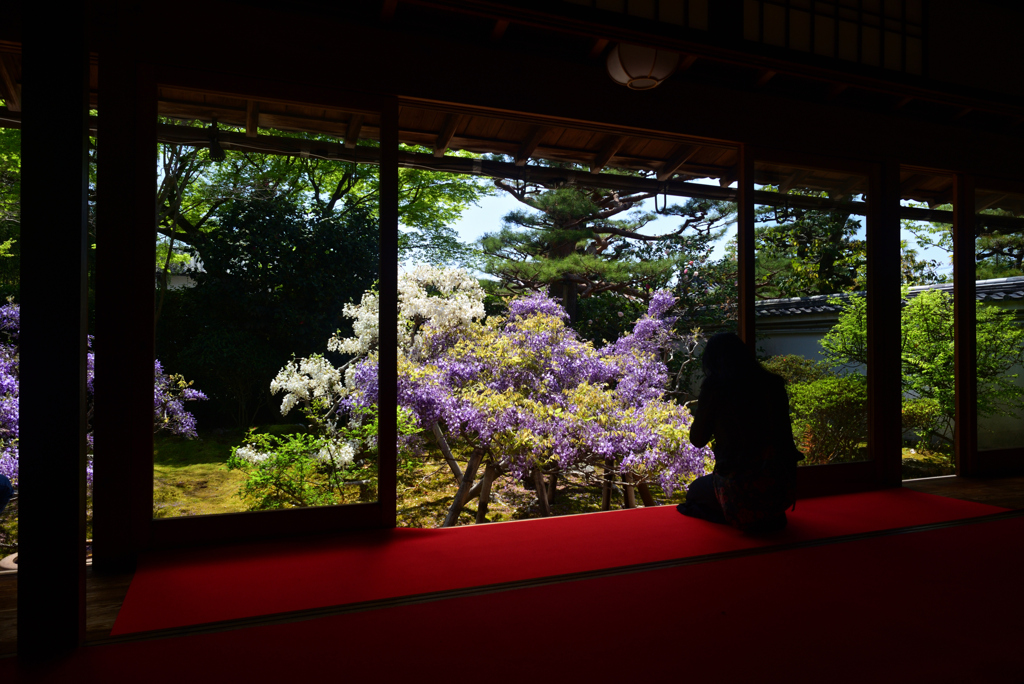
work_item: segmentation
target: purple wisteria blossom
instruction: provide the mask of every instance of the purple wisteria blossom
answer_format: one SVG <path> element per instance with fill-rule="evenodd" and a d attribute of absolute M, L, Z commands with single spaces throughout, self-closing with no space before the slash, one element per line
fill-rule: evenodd
<path fill-rule="evenodd" d="M 706 449 L 694 449 L 688 441 L 689 412 L 663 397 L 669 374 L 661 356 L 672 339 L 672 319 L 664 317 L 675 302 L 669 293 L 655 293 L 645 316 L 636 322 L 633 332 L 599 350 L 581 339 L 566 324 L 569 317 L 557 301 L 540 293 L 512 300 L 506 317 L 454 335 L 450 330 L 434 329 L 428 321 L 421 330 L 426 342 L 418 347 L 426 353 L 399 359 L 398 403 L 413 414 L 422 430 L 441 423 L 451 439 L 486 449 L 489 457 L 502 471 L 524 480 L 536 467 L 569 469 L 611 462 L 623 473 L 657 481 L 668 494 L 688 480 L 704 472 L 711 453 Z M 354 394 L 346 401 L 352 406 L 372 404 L 377 400 L 377 362 L 368 360 L 356 367 L 353 377 Z"/>
<path fill-rule="evenodd" d="M 0 308 L 0 472 L 16 484 L 18 477 L 19 453 L 18 447 L 19 433 L 19 357 L 18 344 L 20 328 L 20 308 L 18 304 L 9 303 Z M 160 363 L 157 359 L 154 365 L 154 431 L 161 430 L 191 438 L 196 436 L 196 425 L 194 416 L 184 409 L 183 401 L 206 400 L 205 394 L 193 388 L 180 375 L 169 375 L 164 372 Z M 88 339 L 86 383 L 87 401 L 87 415 L 91 421 L 93 411 L 95 354 L 92 349 L 93 339 L 90 335 Z M 91 487 L 93 471 L 92 459 L 93 447 L 93 433 L 90 425 L 86 437 L 88 458 L 87 469 L 87 482 Z"/>

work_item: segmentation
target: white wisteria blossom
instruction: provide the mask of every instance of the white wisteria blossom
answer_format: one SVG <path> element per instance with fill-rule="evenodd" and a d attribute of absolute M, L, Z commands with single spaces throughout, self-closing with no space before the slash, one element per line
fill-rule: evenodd
<path fill-rule="evenodd" d="M 327 347 L 329 351 L 358 356 L 364 356 L 372 350 L 376 349 L 379 343 L 379 294 L 373 290 L 369 290 L 363 294 L 360 304 L 356 305 L 349 303 L 344 305 L 343 314 L 347 317 L 353 319 L 353 337 L 339 339 L 336 333 L 328 340 Z"/>
<path fill-rule="evenodd" d="M 343 315 L 353 320 L 353 336 L 342 338 L 336 333 L 327 341 L 327 350 L 351 357 L 343 364 L 336 368 L 323 355 L 316 354 L 288 362 L 271 383 L 271 394 L 284 393 L 280 411 L 284 416 L 299 405 L 307 410 L 307 417 L 319 432 L 332 441 L 317 454 L 318 460 L 330 460 L 340 465 L 352 462 L 364 445 L 343 439 L 337 421 L 346 413 L 341 404 L 359 400 L 355 378 L 361 368 L 376 368 L 380 326 L 380 300 L 378 291 L 371 289 L 364 293 L 359 304 L 345 304 Z M 397 323 L 400 356 L 413 359 L 419 355 L 420 331 L 427 328 L 437 331 L 458 332 L 484 317 L 484 292 L 478 281 L 463 270 L 438 268 L 422 265 L 399 275 Z M 346 418 L 350 429 L 359 428 L 364 417 L 358 412 L 351 412 Z M 254 462 L 267 457 L 251 449 L 238 453 L 241 458 Z"/>
<path fill-rule="evenodd" d="M 483 301 L 485 293 L 477 280 L 461 269 L 444 269 L 421 264 L 411 271 L 400 274 L 398 284 L 399 306 L 399 349 L 414 357 L 418 354 L 416 332 L 426 323 L 435 329 L 454 331 L 462 329 L 485 316 Z"/>
<path fill-rule="evenodd" d="M 308 407 L 313 400 L 321 397 L 329 404 L 333 404 L 348 394 L 348 388 L 344 385 L 342 372 L 321 355 L 315 354 L 308 357 L 290 361 L 279 372 L 270 385 L 271 394 L 285 393 L 281 407 L 281 415 L 287 415 L 298 403 Z"/>
<path fill-rule="evenodd" d="M 343 466 L 351 463 L 355 460 L 357 444 L 350 441 L 344 442 L 334 442 L 325 446 L 317 452 L 317 460 L 332 463 L 336 466 Z"/>
<path fill-rule="evenodd" d="M 244 445 L 234 449 L 234 456 L 253 464 L 259 463 L 265 460 L 271 455 L 267 452 L 258 450 L 249 446 Z"/>

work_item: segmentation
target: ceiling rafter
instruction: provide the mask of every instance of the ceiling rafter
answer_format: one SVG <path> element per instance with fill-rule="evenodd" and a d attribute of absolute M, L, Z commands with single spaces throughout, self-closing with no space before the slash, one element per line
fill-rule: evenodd
<path fill-rule="evenodd" d="M 799 169 L 788 176 L 785 180 L 780 183 L 778 193 L 785 194 L 795 187 L 796 187 L 806 179 L 810 172 L 809 170 L 803 169 Z"/>
<path fill-rule="evenodd" d="M 976 211 L 982 211 L 990 208 L 1006 199 L 1010 195 L 1007 193 L 995 193 L 983 202 L 979 201 L 977 204 Z"/>
<path fill-rule="evenodd" d="M 356 146 L 364 121 L 364 115 L 360 114 L 353 114 L 348 124 L 344 138 L 344 147 L 347 149 L 352 149 Z"/>
<path fill-rule="evenodd" d="M 760 72 L 760 73 L 754 84 L 754 88 L 763 88 L 776 76 L 778 72 L 773 70 L 765 69 Z"/>
<path fill-rule="evenodd" d="M 433 154 L 434 157 L 443 157 L 457 130 L 464 120 L 464 116 L 460 114 L 447 114 L 441 131 L 438 135 L 434 145 Z"/>
<path fill-rule="evenodd" d="M 510 24 L 509 20 L 501 19 L 495 20 L 495 22 L 490 35 L 491 40 L 497 42 L 502 39 Z"/>
<path fill-rule="evenodd" d="M 245 130 L 246 136 L 252 138 L 256 137 L 258 133 L 259 113 L 260 106 L 258 101 L 252 100 L 247 100 L 246 105 L 246 117 Z"/>
<path fill-rule="evenodd" d="M 682 59 L 677 69 L 677 72 L 683 72 L 689 69 L 698 61 L 699 57 L 693 54 L 686 54 Z"/>
<path fill-rule="evenodd" d="M 521 146 L 515 157 L 515 166 L 524 166 L 529 159 L 534 153 L 542 140 L 552 128 L 545 126 L 535 126 Z"/>
<path fill-rule="evenodd" d="M 506 162 L 458 157 L 435 158 L 430 154 L 398 152 L 398 164 L 403 167 L 423 168 L 444 172 L 534 181 L 541 183 L 572 182 L 580 185 L 636 192 L 654 192 L 677 196 L 736 201 L 738 193 L 736 189 L 676 180 L 661 182 L 655 179 L 615 174 L 592 175 L 586 172 L 539 166 L 518 166 Z M 254 140 L 241 133 L 221 131 L 217 139 L 225 149 L 237 149 L 275 154 L 326 158 L 359 163 L 380 164 L 380 158 L 373 149 L 363 148 L 347 149 L 341 143 L 261 135 Z M 755 191 L 756 204 L 820 210 L 840 208 L 855 215 L 866 215 L 869 206 L 866 202 L 841 200 L 838 195 L 831 197 L 818 197 L 811 195 L 783 195 L 777 192 Z M 209 139 L 201 128 L 169 124 L 157 124 L 157 142 L 204 147 L 209 146 Z M 900 207 L 900 218 L 924 221 L 952 222 L 953 211 Z M 1017 232 L 1024 230 L 1024 218 L 984 215 L 983 219 L 988 226 Z M 847 195 L 861 179 L 852 177 L 844 188 Z M 722 169 L 720 173 L 727 174 L 730 170 Z"/>
<path fill-rule="evenodd" d="M 695 145 L 680 145 L 664 163 L 658 171 L 657 176 L 658 181 L 665 181 L 672 177 L 676 172 L 682 166 L 693 157 L 700 148 Z"/>
<path fill-rule="evenodd" d="M 608 143 L 599 152 L 590 168 L 590 174 L 597 174 L 605 167 L 621 148 L 628 138 L 625 136 L 617 136 L 610 139 Z"/>
<path fill-rule="evenodd" d="M 901 182 L 900 190 L 902 196 L 906 197 L 916 191 L 920 184 L 928 180 L 930 177 L 924 174 L 914 173 Z"/>

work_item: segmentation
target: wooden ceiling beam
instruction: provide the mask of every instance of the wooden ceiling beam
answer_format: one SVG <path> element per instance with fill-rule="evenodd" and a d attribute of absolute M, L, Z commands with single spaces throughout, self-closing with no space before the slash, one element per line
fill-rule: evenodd
<path fill-rule="evenodd" d="M 664 163 L 657 173 L 657 180 L 663 182 L 672 177 L 680 167 L 682 167 L 700 148 L 695 145 L 680 145 Z"/>
<path fill-rule="evenodd" d="M 245 133 L 247 137 L 253 138 L 258 135 L 259 109 L 259 102 L 254 100 L 247 100 L 246 105 L 246 118 Z"/>
<path fill-rule="evenodd" d="M 15 82 L 13 66 L 10 61 L 10 57 L 4 53 L 0 53 L 0 84 L 2 84 L 4 97 L 9 111 L 16 112 L 21 111 L 21 86 Z"/>
<path fill-rule="evenodd" d="M 458 128 L 462 123 L 464 116 L 460 114 L 448 114 L 445 119 L 444 125 L 435 142 L 433 152 L 433 156 L 437 158 L 443 157 L 455 134 Z"/>
<path fill-rule="evenodd" d="M 344 138 L 344 147 L 347 149 L 352 149 L 356 147 L 364 121 L 364 115 L 354 113 L 349 121 Z"/>
<path fill-rule="evenodd" d="M 590 168 L 590 174 L 598 174 L 610 161 L 621 148 L 628 138 L 625 136 L 615 136 L 599 152 Z"/>
<path fill-rule="evenodd" d="M 637 192 L 656 192 L 676 196 L 736 201 L 737 189 L 682 181 L 659 182 L 655 179 L 615 174 L 592 175 L 586 172 L 539 166 L 518 166 L 506 162 L 460 157 L 435 158 L 428 154 L 398 152 L 398 164 L 402 167 L 424 168 L 442 172 L 524 180 L 540 183 L 575 183 L 579 185 Z M 227 150 L 235 149 L 293 156 L 303 156 L 379 165 L 380 157 L 376 150 L 368 148 L 348 148 L 340 143 L 261 135 L 249 140 L 244 133 L 218 131 L 218 142 Z M 776 192 L 755 191 L 755 204 L 819 210 L 826 210 L 840 207 L 855 215 L 866 215 L 869 206 L 864 202 L 799 195 L 782 195 Z M 157 142 L 202 147 L 209 146 L 209 135 L 205 129 L 169 124 L 157 124 Z M 904 207 L 900 208 L 900 217 L 913 220 L 951 223 L 953 215 L 952 211 Z M 987 226 L 1015 232 L 1024 230 L 1024 220 L 1016 217 L 987 215 L 982 218 Z M 720 169 L 714 174 L 724 178 L 735 171 Z M 847 193 L 860 179 L 851 179 Z"/>
<path fill-rule="evenodd" d="M 533 155 L 543 138 L 552 128 L 545 126 L 535 126 L 531 131 L 529 136 L 523 143 L 515 157 L 515 165 L 520 167 L 525 165 L 529 158 Z"/>

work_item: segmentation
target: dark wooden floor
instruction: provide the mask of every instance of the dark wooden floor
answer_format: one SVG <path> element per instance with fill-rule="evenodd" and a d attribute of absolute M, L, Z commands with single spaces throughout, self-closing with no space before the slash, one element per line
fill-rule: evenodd
<path fill-rule="evenodd" d="M 904 481 L 903 486 L 920 492 L 1014 509 L 1024 509 L 1024 476 L 996 478 L 960 478 L 953 476 Z"/>
<path fill-rule="evenodd" d="M 102 639 L 108 636 L 123 602 L 133 574 L 107 575 L 97 575 L 89 565 L 86 572 L 86 642 Z M 17 573 L 0 575 L 0 655 L 14 652 L 16 648 L 17 610 Z"/>
<path fill-rule="evenodd" d="M 946 477 L 904 481 L 904 486 L 921 492 L 1015 509 L 1024 509 L 1024 477 L 964 479 L 966 478 Z M 102 640 L 108 636 L 122 604 L 132 578 L 132 574 L 112 575 L 97 575 L 90 566 L 87 570 L 87 614 L 86 641 Z M 17 573 L 0 574 L 0 655 L 12 653 L 16 650 L 17 604 Z"/>

